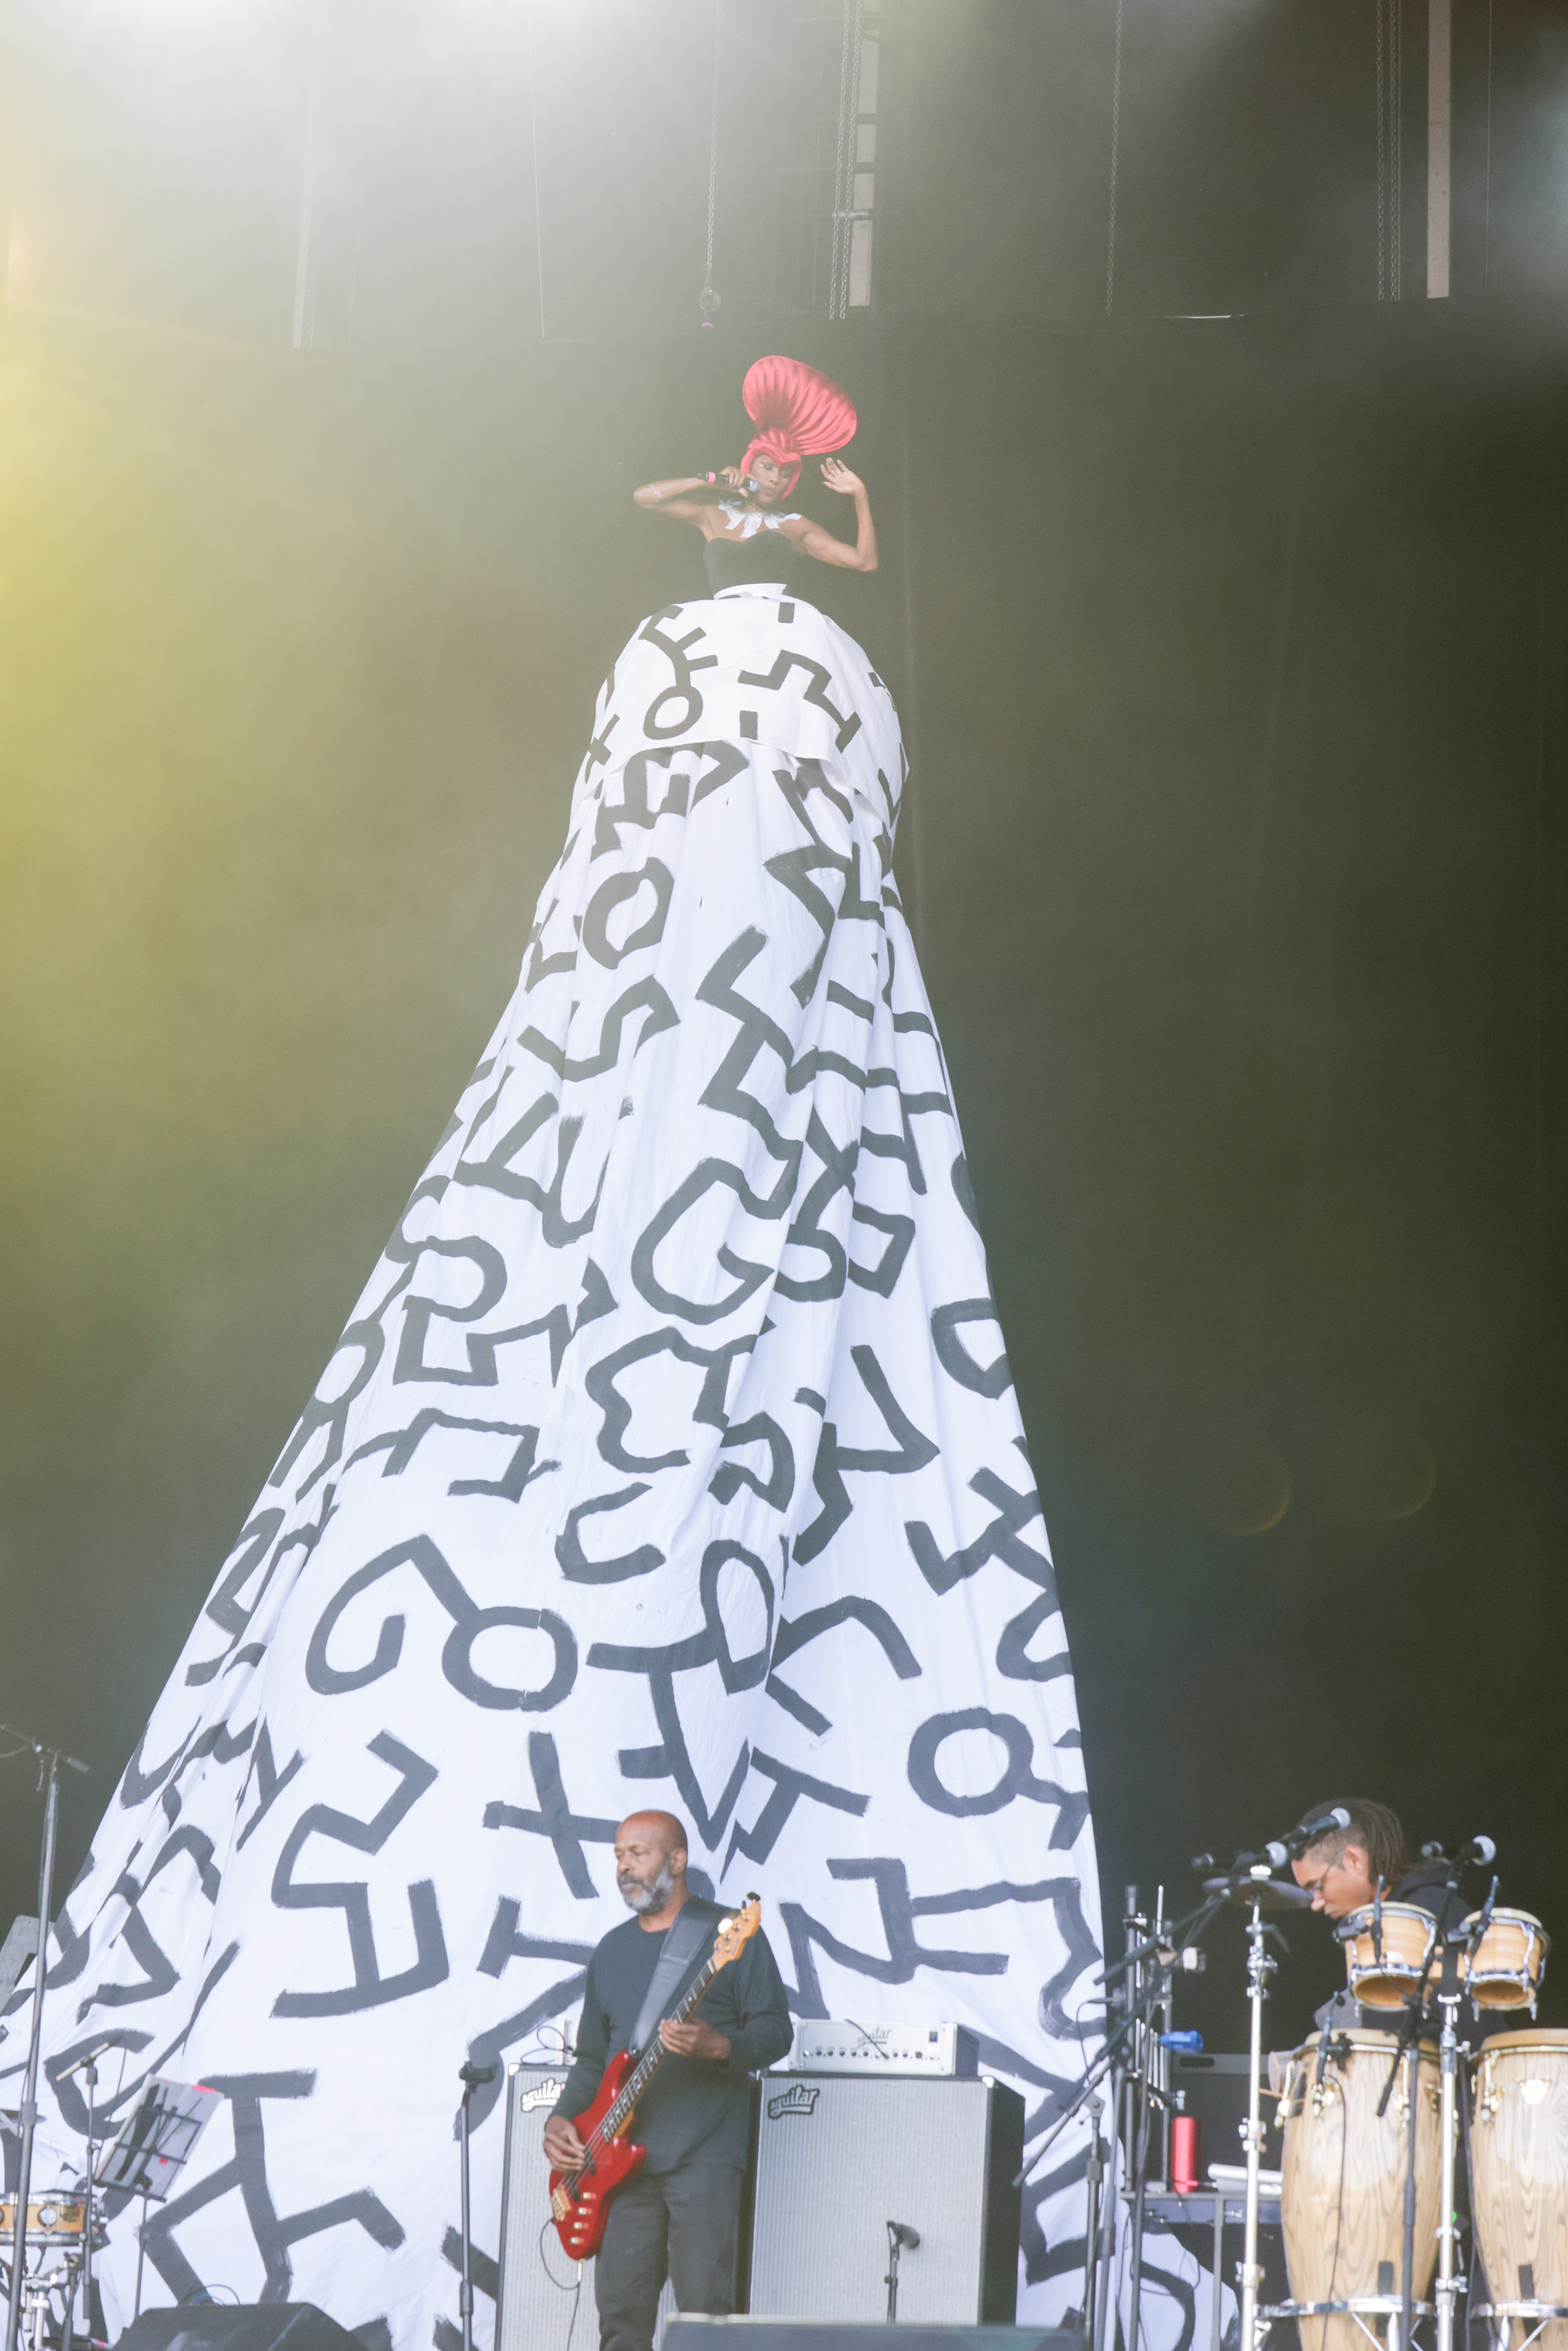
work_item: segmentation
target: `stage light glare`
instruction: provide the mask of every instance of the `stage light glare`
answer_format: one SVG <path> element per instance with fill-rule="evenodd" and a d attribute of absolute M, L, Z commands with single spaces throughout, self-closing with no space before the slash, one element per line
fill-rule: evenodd
<path fill-rule="evenodd" d="M 37 266 L 37 250 L 31 239 L 14 219 L 11 226 L 5 258 L 5 283 L 9 291 L 26 293 L 35 278 Z"/>
<path fill-rule="evenodd" d="M 1251 1537 L 1267 1532 L 1282 1520 L 1291 1503 L 1291 1487 L 1288 1466 L 1277 1450 L 1262 1437 L 1245 1431 L 1227 1433 L 1199 1447 L 1188 1466 L 1186 1481 L 1189 1499 L 1199 1519 L 1218 1532 Z"/>
<path fill-rule="evenodd" d="M 1350 1516 L 1372 1523 L 1389 1522 L 1414 1516 L 1431 1499 L 1437 1482 L 1436 1458 L 1427 1440 L 1412 1423 L 1396 1415 L 1373 1413 L 1350 1420 L 1338 1431 L 1327 1449 L 1325 1466 L 1328 1483 L 1336 1503 Z"/>

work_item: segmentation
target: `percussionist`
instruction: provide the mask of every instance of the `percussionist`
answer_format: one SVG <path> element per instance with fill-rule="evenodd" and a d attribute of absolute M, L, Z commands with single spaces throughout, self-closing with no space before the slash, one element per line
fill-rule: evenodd
<path fill-rule="evenodd" d="M 1301 1816 L 1303 1825 L 1337 1808 L 1349 1813 L 1348 1825 L 1333 1830 L 1291 1864 L 1297 1884 L 1312 1894 L 1312 1908 L 1337 1921 L 1373 1905 L 1381 1886 L 1382 1901 L 1423 1908 L 1437 1920 L 1439 1933 L 1446 1935 L 1462 1921 L 1469 1907 L 1454 1885 L 1455 1868 L 1441 1854 L 1428 1854 L 1411 1863 L 1401 1822 L 1393 1809 L 1373 1799 L 1343 1798 L 1309 1808 Z M 1319 2031 L 1345 2029 L 1359 2024 L 1385 2030 L 1389 2022 L 1388 2011 L 1363 2010 L 1345 1988 L 1316 2013 Z"/>

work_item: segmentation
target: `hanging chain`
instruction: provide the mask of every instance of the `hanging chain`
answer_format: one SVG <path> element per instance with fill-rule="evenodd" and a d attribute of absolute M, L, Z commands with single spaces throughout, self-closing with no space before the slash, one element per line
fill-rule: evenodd
<path fill-rule="evenodd" d="M 853 199 L 858 154 L 859 107 L 862 13 L 862 0 L 844 0 L 838 135 L 833 198 L 831 256 L 829 298 L 829 319 L 839 320 L 848 316 L 851 259 L 854 218 Z"/>
<path fill-rule="evenodd" d="M 1105 314 L 1108 319 L 1113 312 L 1115 253 L 1119 166 L 1119 144 L 1123 62 L 1124 0 L 1117 0 L 1115 20 L 1112 101 L 1111 148 L 1108 214 L 1105 296 Z"/>
<path fill-rule="evenodd" d="M 1386 0 L 1388 17 L 1389 60 L 1389 125 L 1390 229 L 1389 257 L 1390 299 L 1397 301 L 1401 298 L 1402 209 L 1401 98 L 1402 79 L 1402 11 L 1399 0 Z"/>
<path fill-rule="evenodd" d="M 1387 231 L 1386 210 L 1387 180 L 1385 152 L 1386 134 L 1385 67 L 1384 32 L 1385 0 L 1376 0 L 1375 37 L 1375 48 L 1376 171 L 1376 290 L 1379 302 L 1387 299 Z"/>
<path fill-rule="evenodd" d="M 1401 134 L 1400 110 L 1402 56 L 1400 0 L 1376 0 L 1375 17 L 1376 61 L 1376 160 L 1377 298 L 1381 301 L 1401 299 Z"/>
<path fill-rule="evenodd" d="M 710 120 L 710 141 L 705 271 L 699 303 L 703 327 L 711 328 L 722 299 L 713 286 L 716 228 L 720 89 L 720 56 L 722 0 L 715 0 L 713 66 Z"/>

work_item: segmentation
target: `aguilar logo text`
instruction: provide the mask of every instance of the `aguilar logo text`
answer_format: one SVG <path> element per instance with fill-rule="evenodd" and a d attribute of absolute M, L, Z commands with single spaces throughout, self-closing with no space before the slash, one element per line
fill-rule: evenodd
<path fill-rule="evenodd" d="M 810 2087 L 803 2084 L 797 2084 L 785 2093 L 768 2099 L 767 2110 L 770 2119 L 777 2119 L 788 2115 L 811 2116 L 821 2092 L 819 2087 Z"/>

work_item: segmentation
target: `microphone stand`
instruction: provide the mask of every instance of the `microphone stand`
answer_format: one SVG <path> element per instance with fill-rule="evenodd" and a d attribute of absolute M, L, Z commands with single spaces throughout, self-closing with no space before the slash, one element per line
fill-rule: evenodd
<path fill-rule="evenodd" d="M 1167 1949 L 1174 1958 L 1197 1942 L 1229 1898 L 1228 1890 L 1208 1897 L 1183 1917 L 1145 1935 L 1146 1921 L 1137 1913 L 1137 1888 L 1126 1888 L 1126 1948 L 1121 1959 L 1103 1969 L 1092 1982 L 1113 1988 L 1109 2004 L 1123 2011 L 1073 2096 L 1012 2183 L 1021 2189 L 1064 2128 L 1087 2108 L 1093 2136 L 1085 2174 L 1090 2190 L 1085 2235 L 1084 2329 L 1089 2351 L 1105 2351 L 1107 2329 L 1114 2330 L 1118 2157 L 1130 2146 L 1136 2147 L 1136 2174 L 1131 2191 L 1134 2206 L 1133 2325 L 1136 2322 L 1141 2289 L 1141 2222 L 1149 2105 L 1166 2095 L 1148 2077 L 1153 2048 L 1159 2045 L 1152 2028 L 1153 2011 L 1167 1994 L 1172 1961 L 1146 1964 Z M 1101 2137 L 1100 2116 L 1107 2113 L 1108 2137 Z M 1111 2078 L 1107 2099 L 1098 2094 L 1108 2074 Z M 1145 2122 L 1141 2131 L 1134 2127 L 1135 2115 Z"/>
<path fill-rule="evenodd" d="M 1244 2250 L 1240 2278 L 1242 2291 L 1239 2351 L 1257 2351 L 1258 2311 L 1261 2272 L 1258 2258 L 1258 2247 L 1262 2130 L 1260 2078 L 1262 2053 L 1262 2013 L 1269 1977 L 1278 1965 L 1266 1948 L 1260 1887 L 1250 1897 L 1248 1933 L 1248 1997 L 1250 2010 L 1249 2110 L 1243 2135 L 1247 2158 Z M 1270 1876 L 1268 1863 L 1253 1865 L 1246 1875 L 1254 1880 Z"/>
<path fill-rule="evenodd" d="M 1130 2003 L 1138 2020 L 1135 2034 L 1137 2054 L 1131 2225 L 1132 2241 L 1127 2340 L 1130 2346 L 1139 2346 L 1145 2199 L 1154 2105 L 1169 2106 L 1166 2088 L 1153 2080 L 1157 2053 L 1162 2048 L 1155 2028 L 1155 2015 L 1162 2005 L 1168 2005 L 1169 1970 L 1157 1952 L 1164 1932 L 1164 1887 L 1157 1890 L 1153 1935 L 1155 1953 L 1137 1960 L 1129 1990 Z M 1145 1923 L 1141 1916 L 1131 1916 L 1126 1922 L 1129 1929 L 1141 1929 Z M 1135 1889 L 1128 1889 L 1131 1901 L 1135 1903 Z"/>
<path fill-rule="evenodd" d="M 1435 2297 L 1437 2307 L 1437 2351 L 1454 2351 L 1455 2304 L 1458 2293 L 1458 2227 L 1455 2209 L 1458 2089 L 1457 2015 L 1461 1998 L 1458 1986 L 1458 1952 L 1466 1938 L 1462 1927 L 1445 1937 L 1438 1997 L 1442 2016 L 1439 2046 L 1441 2096 L 1441 2173 L 1437 2277 Z M 1471 1960 L 1488 1927 L 1499 1884 L 1494 1876 L 1484 1907 L 1468 1941 Z M 1457 1895 L 1460 1859 L 1450 1867 L 1448 1887 Z"/>
<path fill-rule="evenodd" d="M 89 2125 L 87 2137 L 83 2258 L 84 2332 L 90 2346 L 93 2340 L 93 2232 L 95 2220 L 96 2095 L 98 2074 L 96 2060 L 90 2056 L 83 2071 L 89 2097 Z"/>
<path fill-rule="evenodd" d="M 1086 2201 L 1083 2335 L 1088 2346 L 1096 2344 L 1096 2308 L 1100 2249 L 1101 2188 L 1104 2172 L 1103 2148 L 1099 2124 L 1105 2102 L 1096 2094 L 1086 2100 L 1092 2138 L 1085 2166 Z"/>
<path fill-rule="evenodd" d="M 469 2111 L 473 2089 L 494 2080 L 497 2070 L 495 2064 L 482 2066 L 466 2063 L 458 2070 L 463 2087 L 459 2111 L 461 2255 L 460 2310 L 463 2351 L 473 2351 L 473 2321 L 472 2247 L 470 2196 Z"/>
<path fill-rule="evenodd" d="M 1438 2001 L 1442 2014 L 1439 2045 L 1441 2096 L 1440 2210 L 1438 2231 L 1438 2273 L 1435 2296 L 1437 2306 L 1437 2351 L 1453 2351 L 1458 2277 L 1458 2227 L 1455 2211 L 1458 2067 L 1457 2013 L 1460 2000 L 1458 1985 L 1458 1942 L 1451 1937 L 1445 1943 Z"/>
<path fill-rule="evenodd" d="M 21 1740 L 24 1747 L 39 1760 L 39 1787 L 46 1793 L 40 1858 L 38 1928 L 29 2038 L 21 2107 L 21 2145 L 16 2198 L 5 2351 L 18 2351 L 22 2311 L 27 2209 L 37 2113 L 37 2100 L 59 1802 L 60 1774 L 63 1766 L 85 1774 L 89 1767 L 65 1753 L 0 1724 L 0 1734 Z"/>
<path fill-rule="evenodd" d="M 1405 2015 L 1399 2030 L 1398 2043 L 1376 2112 L 1380 2117 L 1385 2114 L 1402 2063 L 1406 2068 L 1407 2147 L 1404 2202 L 1401 2294 L 1400 2351 L 1413 2351 L 1415 2244 L 1417 2199 L 1416 2168 L 1420 2039 L 1427 1985 L 1437 1947 L 1436 1936 L 1419 1981 L 1405 2003 Z M 1451 2191 L 1451 2162 L 1447 2168 Z"/>

